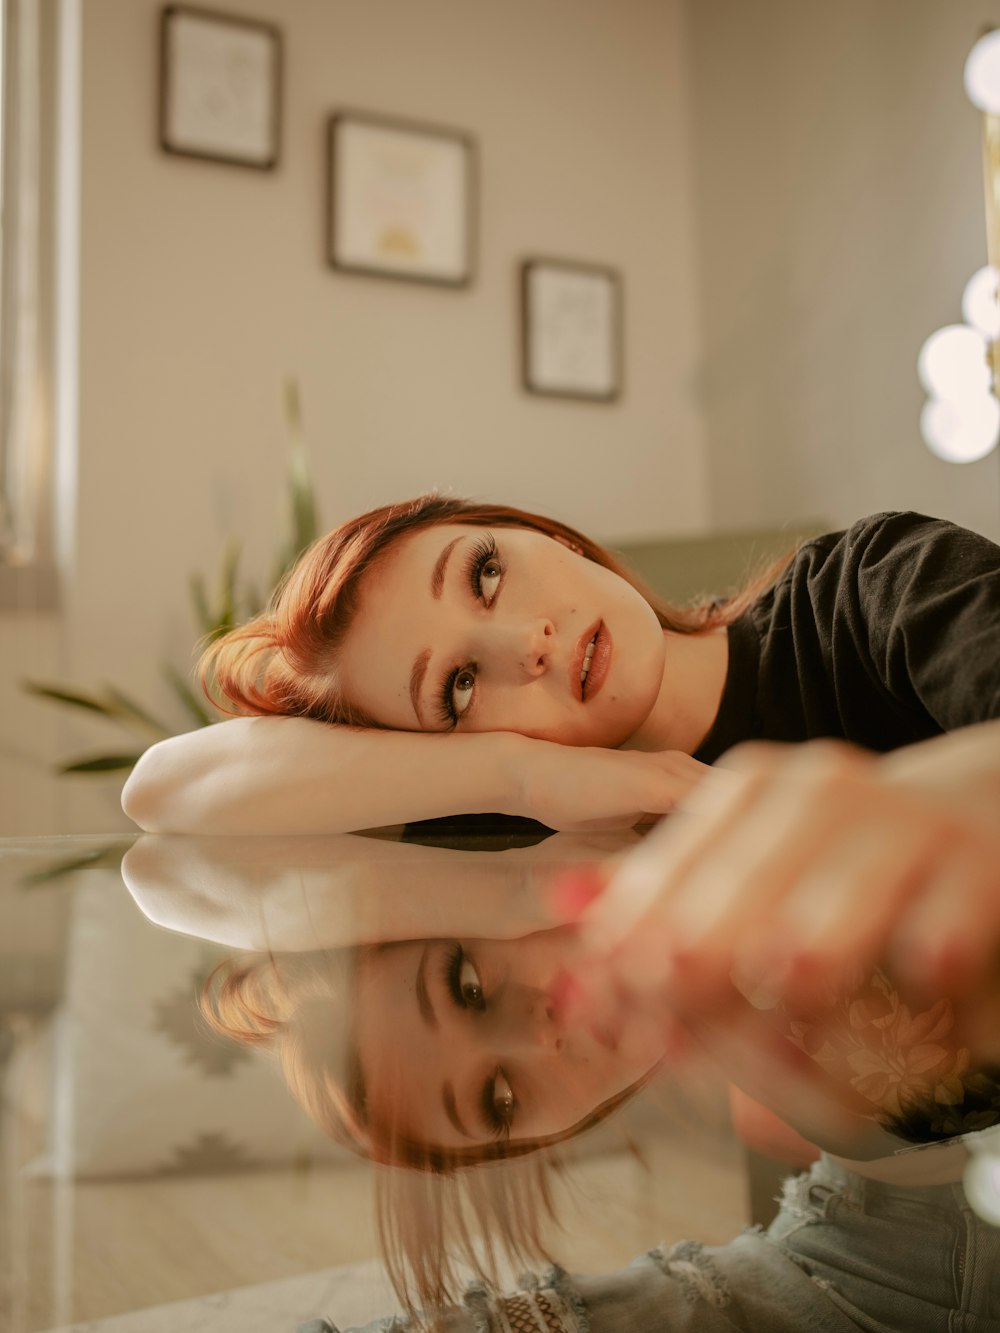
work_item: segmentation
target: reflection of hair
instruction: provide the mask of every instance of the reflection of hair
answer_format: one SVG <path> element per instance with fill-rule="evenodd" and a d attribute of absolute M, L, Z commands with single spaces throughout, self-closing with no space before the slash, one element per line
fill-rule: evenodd
<path fill-rule="evenodd" d="M 388 1168 L 410 1168 L 380 1175 L 376 1196 L 378 1234 L 391 1281 L 407 1309 L 439 1308 L 455 1297 L 459 1279 L 456 1262 L 494 1279 L 500 1258 L 523 1263 L 547 1256 L 541 1234 L 545 1223 L 555 1217 L 551 1176 L 557 1145 L 592 1128 L 634 1096 L 655 1070 L 611 1098 L 564 1131 L 544 1137 L 452 1148 L 417 1142 L 400 1134 L 390 1118 L 376 1116 L 367 1103 L 359 1053 L 353 1035 L 351 984 L 361 951 L 344 949 L 275 955 L 248 954 L 222 961 L 206 979 L 199 1004 L 208 1026 L 227 1039 L 274 1050 L 292 1095 L 327 1136 L 359 1155 Z"/>
<path fill-rule="evenodd" d="M 385 1265 L 394 1287 L 407 1309 L 439 1309 L 455 1301 L 461 1283 L 460 1265 L 496 1285 L 499 1267 L 503 1260 L 520 1272 L 543 1259 L 552 1260 L 544 1240 L 545 1225 L 558 1219 L 552 1179 L 561 1168 L 559 1146 L 595 1127 L 636 1095 L 656 1072 L 655 1068 L 563 1131 L 539 1138 L 485 1143 L 463 1148 L 442 1148 L 396 1137 L 390 1125 L 368 1126 L 378 1147 L 375 1161 L 414 1169 L 380 1172 L 376 1196 L 378 1233 Z"/>
<path fill-rule="evenodd" d="M 783 561 L 769 568 L 728 601 L 708 601 L 690 608 L 673 607 L 651 592 L 604 547 L 562 522 L 504 505 L 485 504 L 432 493 L 407 502 L 387 505 L 344 523 L 308 548 L 275 592 L 266 611 L 208 646 L 199 668 L 207 692 L 224 711 L 241 714 L 303 715 L 324 721 L 372 725 L 374 721 L 362 714 L 340 695 L 335 654 L 357 610 L 361 580 L 399 538 L 420 529 L 448 523 L 463 523 L 476 526 L 529 528 L 562 541 L 592 561 L 618 574 L 645 596 L 664 628 L 681 633 L 695 633 L 729 623 L 744 611 L 773 579 Z"/>
<path fill-rule="evenodd" d="M 247 954 L 222 961 L 207 977 L 200 999 L 201 1014 L 214 1031 L 232 1041 L 269 1048 L 277 1055 L 286 1083 L 301 1105 L 327 1136 L 358 1154 L 369 1156 L 363 1079 L 357 1052 L 352 1049 L 347 1029 L 350 1006 L 350 981 L 357 958 L 356 950 L 330 950 L 275 955 Z M 345 1015 L 344 1023 L 336 1022 L 337 1011 Z"/>

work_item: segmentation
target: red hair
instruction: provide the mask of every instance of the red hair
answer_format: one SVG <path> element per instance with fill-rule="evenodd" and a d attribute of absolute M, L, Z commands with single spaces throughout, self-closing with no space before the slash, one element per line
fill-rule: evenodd
<path fill-rule="evenodd" d="M 430 493 L 405 502 L 386 505 L 348 521 L 312 544 L 278 586 L 264 612 L 209 645 L 197 668 L 207 695 L 222 711 L 233 714 L 305 716 L 330 723 L 378 725 L 343 698 L 338 686 L 336 653 L 357 611 L 363 578 L 401 538 L 422 528 L 455 523 L 486 527 L 528 528 L 560 541 L 587 558 L 619 575 L 647 599 L 664 629 L 679 633 L 698 633 L 730 623 L 752 603 L 788 558 L 767 570 L 733 598 L 677 608 L 659 598 L 603 546 L 563 522 L 508 506 Z"/>

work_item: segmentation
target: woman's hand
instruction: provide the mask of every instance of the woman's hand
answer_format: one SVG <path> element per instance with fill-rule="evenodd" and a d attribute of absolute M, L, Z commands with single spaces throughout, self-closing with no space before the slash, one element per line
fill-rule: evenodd
<path fill-rule="evenodd" d="M 977 1010 L 995 1011 L 1000 940 L 1000 724 L 984 724 L 881 759 L 832 741 L 788 747 L 751 745 L 735 749 L 682 803 L 677 814 L 624 860 L 583 919 L 596 953 L 605 960 L 601 985 L 636 1003 L 660 1002 L 671 1008 L 715 1014 L 732 1005 L 734 992 L 763 993 L 813 1005 L 848 971 L 885 964 L 895 979 L 918 990 L 962 996 L 970 1032 Z M 981 1034 L 978 1054 L 989 1058 L 990 1037 Z"/>
<path fill-rule="evenodd" d="M 521 804 L 520 812 L 557 830 L 583 832 L 620 829 L 655 821 L 688 795 L 711 769 L 682 751 L 646 752 L 568 746 L 521 738 L 523 748 L 519 753 Z"/>

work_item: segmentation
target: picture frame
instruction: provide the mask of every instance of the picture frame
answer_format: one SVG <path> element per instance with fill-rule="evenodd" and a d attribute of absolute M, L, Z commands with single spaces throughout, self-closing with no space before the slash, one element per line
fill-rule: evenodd
<path fill-rule="evenodd" d="M 600 264 L 537 258 L 524 261 L 521 267 L 521 319 L 522 383 L 528 393 L 609 403 L 620 398 L 622 391 L 622 278 L 614 268 Z"/>
<path fill-rule="evenodd" d="M 162 7 L 160 21 L 159 143 L 166 153 L 266 171 L 276 168 L 280 155 L 283 50 L 281 33 L 275 24 L 187 5 L 171 4 Z"/>
<path fill-rule="evenodd" d="M 329 265 L 341 272 L 460 288 L 472 283 L 475 261 L 477 151 L 473 139 L 463 131 L 371 113 L 345 110 L 333 114 L 328 120 L 326 249 Z"/>

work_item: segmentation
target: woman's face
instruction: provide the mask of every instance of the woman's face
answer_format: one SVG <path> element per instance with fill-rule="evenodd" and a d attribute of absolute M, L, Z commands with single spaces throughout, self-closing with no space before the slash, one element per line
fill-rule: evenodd
<path fill-rule="evenodd" d="M 398 730 L 510 731 L 566 744 L 614 747 L 628 740 L 648 717 L 662 686 L 665 650 L 663 633 L 652 607 L 626 580 L 541 533 L 525 528 L 486 528 L 458 524 L 427 527 L 400 540 L 362 584 L 357 615 L 347 634 L 339 664 L 343 697 L 379 724 Z"/>
<path fill-rule="evenodd" d="M 558 928 L 513 941 L 421 941 L 385 946 L 364 952 L 358 975 L 356 1035 L 371 1118 L 412 1141 L 461 1150 L 502 1139 L 531 1140 L 564 1133 L 609 1099 L 642 1079 L 658 1062 L 663 1048 L 655 1023 L 637 1015 L 608 1017 L 605 1027 L 564 1026 L 554 999 L 555 982 L 562 971 L 572 969 L 577 936 L 572 928 Z"/>

